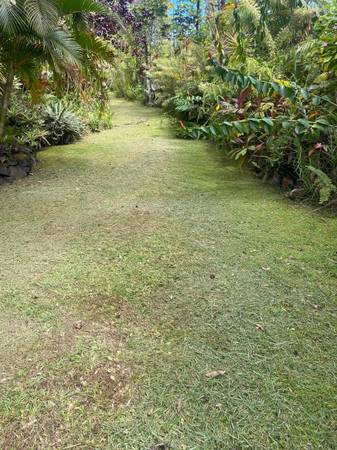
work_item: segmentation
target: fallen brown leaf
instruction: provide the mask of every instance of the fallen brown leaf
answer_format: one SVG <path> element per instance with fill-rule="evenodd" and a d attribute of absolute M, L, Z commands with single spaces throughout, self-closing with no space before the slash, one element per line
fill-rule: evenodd
<path fill-rule="evenodd" d="M 224 370 L 213 370 L 215 371 L 211 371 L 206 374 L 206 377 L 210 378 L 214 378 L 222 376 L 227 372 Z"/>
<path fill-rule="evenodd" d="M 80 328 L 81 330 L 83 326 L 83 322 L 80 320 L 78 321 L 73 324 L 73 326 L 74 328 L 79 330 Z"/>

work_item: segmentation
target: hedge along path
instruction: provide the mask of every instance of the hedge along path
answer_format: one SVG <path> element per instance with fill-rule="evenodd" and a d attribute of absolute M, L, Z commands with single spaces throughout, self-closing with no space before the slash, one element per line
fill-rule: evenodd
<path fill-rule="evenodd" d="M 124 450 L 166 448 L 195 450 L 335 448 L 334 419 L 336 377 L 334 339 L 335 329 L 337 222 L 335 217 L 325 217 L 288 201 L 225 159 L 222 153 L 204 142 L 176 140 L 159 111 L 114 99 L 115 126 L 112 130 L 89 136 L 76 145 L 48 149 L 40 154 L 41 163 L 30 178 L 1 188 L 0 367 L 0 447 L 6 449 L 31 449 L 68 448 Z"/>

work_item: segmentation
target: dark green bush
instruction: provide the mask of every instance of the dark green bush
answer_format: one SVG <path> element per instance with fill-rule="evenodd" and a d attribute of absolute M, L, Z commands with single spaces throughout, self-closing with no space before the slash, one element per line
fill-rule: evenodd
<path fill-rule="evenodd" d="M 294 189 L 304 197 L 310 196 L 321 204 L 329 203 L 336 198 L 337 186 L 337 153 L 336 149 L 337 137 L 336 125 L 337 121 L 335 106 L 328 98 L 313 93 L 287 81 L 277 80 L 263 81 L 255 77 L 215 64 L 214 86 L 218 86 L 219 76 L 225 84 L 222 95 L 212 96 L 206 94 L 213 89 L 204 90 L 201 86 L 195 86 L 191 89 L 181 89 L 179 93 L 166 102 L 167 110 L 178 119 L 178 135 L 198 139 L 205 138 L 214 140 L 233 158 L 250 164 L 260 177 L 286 188 Z"/>
<path fill-rule="evenodd" d="M 63 102 L 55 98 L 48 99 L 47 102 L 37 105 L 32 105 L 30 98 L 25 94 L 19 91 L 13 100 L 11 106 L 8 111 L 5 141 L 9 144 L 14 143 L 25 146 L 37 151 L 43 147 L 52 145 L 69 144 L 79 139 L 85 132 L 85 126 L 73 111 Z"/>
<path fill-rule="evenodd" d="M 45 128 L 43 119 L 40 108 L 34 107 L 31 104 L 27 95 L 23 94 L 15 97 L 8 111 L 7 120 L 7 124 L 5 140 L 8 144 L 17 143 L 17 144 L 29 147 L 35 151 L 39 150 L 40 148 L 49 144 L 47 137 L 48 133 Z"/>

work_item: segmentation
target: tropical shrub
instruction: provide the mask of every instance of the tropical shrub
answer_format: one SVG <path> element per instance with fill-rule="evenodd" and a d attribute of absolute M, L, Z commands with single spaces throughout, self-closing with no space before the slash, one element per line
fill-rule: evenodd
<path fill-rule="evenodd" d="M 35 152 L 39 150 L 44 146 L 49 144 L 47 137 L 48 133 L 44 126 L 44 121 L 39 107 L 32 107 L 30 98 L 27 94 L 23 94 L 17 90 L 7 114 L 7 122 L 6 133 L 3 140 L 8 144 L 17 144 L 29 147 Z"/>
<path fill-rule="evenodd" d="M 190 91 L 192 87 L 207 79 L 207 53 L 203 47 L 190 41 L 182 41 L 178 47 L 173 50 L 167 44 L 164 48 L 162 55 L 156 59 L 151 69 L 148 74 L 155 88 L 155 104 L 160 105 L 165 104 L 166 101 L 181 91 L 186 93 Z"/>
<path fill-rule="evenodd" d="M 96 132 L 108 128 L 112 128 L 113 116 L 109 104 L 103 101 L 99 98 L 91 98 L 88 102 L 80 101 L 70 101 L 70 97 L 66 97 L 61 100 L 54 96 L 49 95 L 40 100 L 39 104 L 32 105 L 32 100 L 28 93 L 23 94 L 21 90 L 17 89 L 13 97 L 10 107 L 8 111 L 6 133 L 4 139 L 7 144 L 22 145 L 30 148 L 35 152 L 46 146 L 54 145 L 67 144 L 76 141 L 88 131 Z"/>
<path fill-rule="evenodd" d="M 112 88 L 116 96 L 121 98 L 125 98 L 130 100 L 145 101 L 146 95 L 144 88 L 139 78 L 139 69 L 136 60 L 132 55 L 127 53 L 125 54 L 121 53 L 118 58 L 116 58 L 112 71 Z"/>
<path fill-rule="evenodd" d="M 210 138 L 218 142 L 228 150 L 229 156 L 249 162 L 263 178 L 277 180 L 280 185 L 293 188 L 297 185 L 322 203 L 330 201 L 335 192 L 335 187 L 337 183 L 336 172 L 337 153 L 335 147 L 337 118 L 329 100 L 311 93 L 295 84 L 279 80 L 264 81 L 215 64 L 215 75 L 220 76 L 222 80 L 232 85 L 237 95 L 218 103 L 214 113 L 210 114 L 203 125 L 197 125 L 186 122 L 182 124 L 186 136 L 194 138 Z"/>
<path fill-rule="evenodd" d="M 59 145 L 72 143 L 79 139 L 84 133 L 84 126 L 71 109 L 60 100 L 56 99 L 48 103 L 43 110 L 42 113 L 44 128 L 47 133 L 47 140 L 50 145 Z"/>
<path fill-rule="evenodd" d="M 108 129 L 112 128 L 113 124 L 113 113 L 109 105 L 103 105 L 103 106 L 99 104 L 94 102 L 90 108 L 85 108 L 85 116 L 83 113 L 83 107 L 78 110 L 77 113 L 81 117 L 82 121 L 91 132 L 97 132 Z"/>

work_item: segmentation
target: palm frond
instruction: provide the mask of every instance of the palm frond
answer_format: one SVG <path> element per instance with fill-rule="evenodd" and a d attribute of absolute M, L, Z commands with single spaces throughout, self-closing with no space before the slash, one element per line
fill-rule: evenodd
<path fill-rule="evenodd" d="M 246 28 L 256 27 L 259 25 L 261 17 L 261 12 L 259 6 L 255 0 L 241 0 L 239 4 L 239 10 L 241 25 L 248 27 Z"/>
<path fill-rule="evenodd" d="M 46 53 L 52 61 L 53 66 L 57 70 L 73 65 L 78 66 L 80 63 L 81 55 L 82 53 L 80 45 L 67 33 L 64 30 L 58 29 L 54 30 L 50 30 L 46 36 L 44 36 L 43 43 Z"/>
<path fill-rule="evenodd" d="M 89 32 L 80 32 L 75 35 L 76 41 L 84 51 L 90 54 L 95 57 L 93 58 L 107 61 L 112 59 L 114 53 L 112 45 L 107 41 L 103 39 L 93 35 Z"/>
<path fill-rule="evenodd" d="M 0 32 L 2 32 L 9 35 L 14 34 L 20 30 L 24 26 L 24 22 L 22 18 L 22 11 L 20 5 L 16 5 L 16 3 L 11 0 L 1 0 L 0 5 Z"/>
<path fill-rule="evenodd" d="M 41 35 L 46 34 L 50 28 L 56 25 L 58 17 L 58 13 L 56 8 L 56 4 L 54 0 L 25 0 L 24 3 L 25 12 L 28 22 L 35 32 Z"/>
<path fill-rule="evenodd" d="M 59 11 L 62 16 L 70 15 L 82 12 L 88 13 L 107 14 L 107 8 L 102 4 L 94 0 L 59 0 L 58 5 Z"/>

